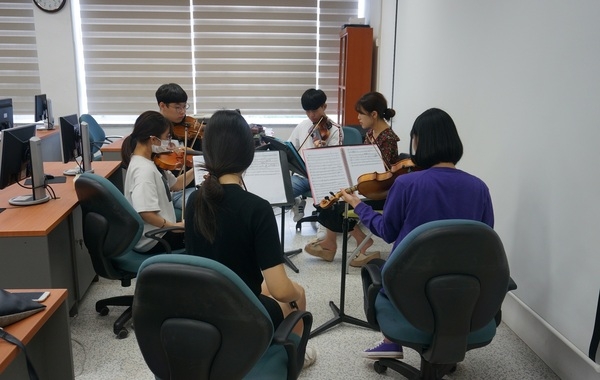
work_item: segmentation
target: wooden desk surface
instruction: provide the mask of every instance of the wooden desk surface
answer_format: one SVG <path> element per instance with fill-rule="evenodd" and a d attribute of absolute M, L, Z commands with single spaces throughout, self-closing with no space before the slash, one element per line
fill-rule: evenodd
<path fill-rule="evenodd" d="M 57 124 L 54 129 L 50 130 L 36 130 L 36 136 L 40 138 L 40 139 L 44 139 L 56 134 L 60 134 L 60 128 Z"/>
<path fill-rule="evenodd" d="M 7 289 L 9 291 L 50 291 L 49 297 L 43 303 L 47 307 L 42 311 L 30 316 L 20 321 L 3 328 L 9 333 L 19 339 L 23 344 L 27 345 L 44 324 L 67 298 L 67 289 L 18 289 L 13 290 Z M 15 358 L 19 352 L 19 347 L 0 339 L 0 373 L 2 373 Z"/>
<path fill-rule="evenodd" d="M 100 150 L 103 152 L 120 152 L 121 150 L 122 144 L 125 139 L 126 138 L 121 138 L 109 144 L 103 145 Z"/>
<path fill-rule="evenodd" d="M 0 215 L 0 237 L 23 236 L 45 236 L 67 217 L 77 205 L 78 201 L 74 188 L 74 176 L 66 176 L 66 183 L 50 184 L 58 199 L 52 199 L 45 203 L 29 206 L 14 206 L 9 204 L 8 200 L 15 196 L 31 193 L 30 189 L 25 189 L 16 184 L 0 190 L 0 208 L 6 208 Z M 119 168 L 121 162 L 115 161 L 93 161 L 92 166 L 94 173 L 107 178 Z M 64 169 L 72 169 L 76 164 L 72 162 L 65 164 L 61 162 L 44 162 L 44 173 L 62 177 Z"/>

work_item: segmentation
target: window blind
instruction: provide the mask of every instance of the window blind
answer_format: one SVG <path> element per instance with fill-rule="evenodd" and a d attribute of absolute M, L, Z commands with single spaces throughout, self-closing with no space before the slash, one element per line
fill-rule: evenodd
<path fill-rule="evenodd" d="M 175 82 L 187 90 L 192 88 L 192 52 L 191 54 L 189 0 L 140 0 L 80 0 L 83 51 L 89 113 L 95 115 L 138 115 L 148 109 L 158 110 L 154 92 L 164 83 Z"/>
<path fill-rule="evenodd" d="M 14 0 L 10 2 L 0 2 L 0 99 L 12 98 L 13 104 L 13 114 L 18 115 L 34 115 L 34 96 L 41 93 L 34 20 L 33 11 L 33 2 L 26 0 Z"/>
<path fill-rule="evenodd" d="M 329 114 L 335 115 L 337 106 L 339 35 L 342 25 L 357 14 L 358 1 L 326 0 L 287 1 L 273 0 L 246 1 L 234 0 L 175 0 L 168 3 L 155 0 L 80 0 L 88 106 L 90 114 L 109 115 L 136 115 L 149 108 L 156 109 L 154 92 L 162 83 L 177 82 L 187 91 L 191 108 L 189 113 L 204 114 L 222 108 L 239 108 L 244 115 L 279 116 L 305 116 L 300 104 L 300 95 L 310 87 L 322 88 L 328 94 Z"/>

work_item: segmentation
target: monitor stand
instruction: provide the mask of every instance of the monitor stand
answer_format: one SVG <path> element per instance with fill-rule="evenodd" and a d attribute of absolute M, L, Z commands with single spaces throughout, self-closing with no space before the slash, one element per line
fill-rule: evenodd
<path fill-rule="evenodd" d="M 17 206 L 29 206 L 48 202 L 50 198 L 46 192 L 44 184 L 45 178 L 43 170 L 43 161 L 41 153 L 41 140 L 37 137 L 32 137 L 30 140 L 30 148 L 32 177 L 32 194 L 17 196 L 9 199 L 9 204 Z"/>
<path fill-rule="evenodd" d="M 9 204 L 17 206 L 26 206 L 39 204 L 44 203 L 49 201 L 50 197 L 46 194 L 43 198 L 35 199 L 33 195 L 20 195 L 22 196 L 17 196 L 10 199 L 9 200 Z"/>
<path fill-rule="evenodd" d="M 68 169 L 64 170 L 63 173 L 64 175 L 69 176 L 75 176 L 83 173 L 84 172 L 81 168 L 77 167 L 76 168 Z M 94 171 L 95 170 L 91 169 L 86 172 L 90 173 L 94 173 Z"/>

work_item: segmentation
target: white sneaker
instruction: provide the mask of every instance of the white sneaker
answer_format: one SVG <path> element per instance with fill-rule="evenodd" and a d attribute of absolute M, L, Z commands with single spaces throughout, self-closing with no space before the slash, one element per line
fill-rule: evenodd
<path fill-rule="evenodd" d="M 317 352 L 315 348 L 307 345 L 305 352 L 303 369 L 306 368 L 311 367 L 309 366 L 313 365 L 316 360 L 317 356 Z"/>
<path fill-rule="evenodd" d="M 306 200 L 305 199 L 301 197 L 296 197 L 295 200 L 294 206 L 292 207 L 293 217 L 293 222 L 297 222 L 304 217 L 304 209 L 306 204 Z"/>
<path fill-rule="evenodd" d="M 327 228 L 322 225 L 319 222 L 317 232 L 316 239 L 320 241 L 323 240 L 325 240 L 327 233 Z"/>

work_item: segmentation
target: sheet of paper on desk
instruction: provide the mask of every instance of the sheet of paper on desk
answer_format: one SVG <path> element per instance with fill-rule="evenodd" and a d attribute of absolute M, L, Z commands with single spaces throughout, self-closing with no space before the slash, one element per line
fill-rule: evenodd
<path fill-rule="evenodd" d="M 285 188 L 282 179 L 282 169 L 280 159 L 280 155 L 278 151 L 262 151 L 255 153 L 253 162 L 243 175 L 244 183 L 248 191 L 257 195 L 273 204 L 282 204 L 287 202 Z M 201 184 L 204 180 L 204 175 L 208 173 L 200 166 L 205 162 L 202 155 L 193 156 L 194 170 L 196 185 Z"/>

